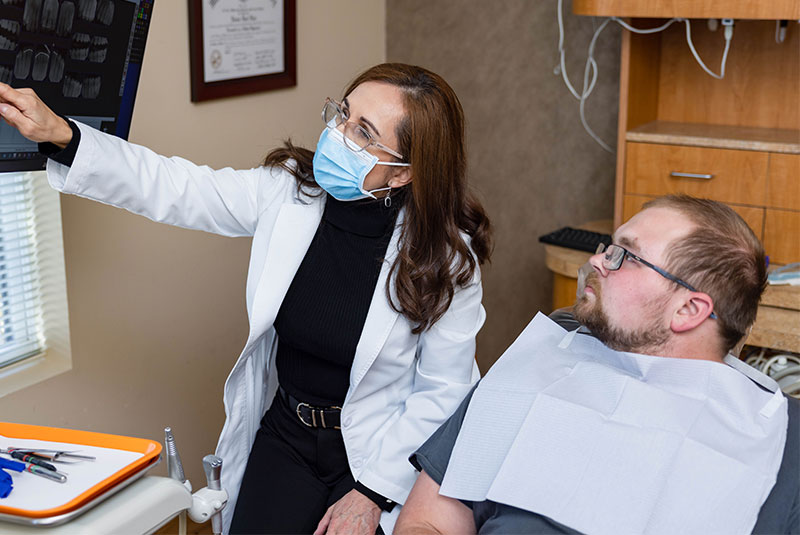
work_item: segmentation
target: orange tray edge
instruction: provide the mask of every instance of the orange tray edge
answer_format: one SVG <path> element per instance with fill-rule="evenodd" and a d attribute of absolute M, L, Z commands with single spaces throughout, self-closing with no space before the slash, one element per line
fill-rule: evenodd
<path fill-rule="evenodd" d="M 161 443 L 148 439 L 93 432 L 14 423 L 0 422 L 0 435 L 10 438 L 50 441 L 123 450 L 143 454 L 143 456 L 90 488 L 63 505 L 50 509 L 33 511 L 17 508 L 7 507 L 0 505 L 0 513 L 33 518 L 43 518 L 65 514 L 80 507 L 132 475 L 158 461 L 162 448 Z"/>

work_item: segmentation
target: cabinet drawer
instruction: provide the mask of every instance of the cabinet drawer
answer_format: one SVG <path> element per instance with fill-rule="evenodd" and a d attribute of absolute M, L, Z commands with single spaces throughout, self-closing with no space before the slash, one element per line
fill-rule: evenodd
<path fill-rule="evenodd" d="M 766 252 L 770 257 L 771 262 L 778 264 L 786 264 L 800 261 L 800 212 L 766 209 L 764 236 L 764 245 Z"/>
<path fill-rule="evenodd" d="M 769 163 L 769 175 L 767 189 L 767 206 L 787 209 L 800 210 L 800 155 L 771 153 Z"/>
<path fill-rule="evenodd" d="M 672 193 L 683 193 L 698 197 L 710 198 L 724 202 L 764 206 L 765 201 L 768 158 L 769 153 L 761 152 L 628 142 L 627 147 L 625 174 L 625 193 L 656 196 Z M 674 176 L 678 173 L 682 173 L 706 176 L 711 178 L 694 178 Z"/>
<path fill-rule="evenodd" d="M 747 206 L 729 205 L 750 227 L 758 238 L 763 240 L 764 220 L 764 209 Z M 655 197 L 631 195 L 623 195 L 623 215 L 622 219 L 623 223 L 641 210 L 643 204 Z"/>

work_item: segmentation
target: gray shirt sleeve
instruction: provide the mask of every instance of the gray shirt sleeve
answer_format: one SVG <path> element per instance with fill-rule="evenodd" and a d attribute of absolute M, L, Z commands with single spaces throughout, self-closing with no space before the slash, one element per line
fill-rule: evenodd
<path fill-rule="evenodd" d="M 469 404 L 477 384 L 467 395 L 453 415 L 441 425 L 437 431 L 408 459 L 417 470 L 426 472 L 437 484 L 441 485 L 455 443 L 463 422 Z"/>
<path fill-rule="evenodd" d="M 800 402 L 792 398 L 787 398 L 789 420 L 782 462 L 778 473 L 777 480 L 767 499 L 760 510 L 756 524 L 753 530 L 754 534 L 787 534 L 795 535 L 800 534 Z"/>

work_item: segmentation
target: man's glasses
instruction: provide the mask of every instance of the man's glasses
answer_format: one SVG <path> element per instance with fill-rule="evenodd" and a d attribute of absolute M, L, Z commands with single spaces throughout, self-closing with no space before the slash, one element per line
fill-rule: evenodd
<path fill-rule="evenodd" d="M 695 288 L 686 282 L 663 269 L 653 264 L 630 252 L 623 247 L 615 244 L 611 244 L 607 247 L 602 243 L 600 243 L 595 254 L 600 254 L 605 251 L 602 261 L 603 267 L 609 271 L 614 271 L 619 270 L 626 257 L 630 258 L 639 263 L 652 269 L 665 278 L 693 292 L 698 292 Z M 709 316 L 712 320 L 717 318 L 716 314 L 713 311 Z"/>
<path fill-rule="evenodd" d="M 344 124 L 344 137 L 345 145 L 354 152 L 359 152 L 364 150 L 370 146 L 374 146 L 403 161 L 403 156 L 397 152 L 376 141 L 372 135 L 364 128 L 359 124 L 349 121 L 349 110 L 345 109 L 342 104 L 330 98 L 326 98 L 322 112 L 322 118 L 326 126 L 332 129 Z"/>

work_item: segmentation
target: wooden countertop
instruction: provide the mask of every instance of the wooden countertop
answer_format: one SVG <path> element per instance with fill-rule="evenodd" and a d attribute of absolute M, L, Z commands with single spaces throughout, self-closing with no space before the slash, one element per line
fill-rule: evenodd
<path fill-rule="evenodd" d="M 653 121 L 631 129 L 626 134 L 626 140 L 636 142 L 683 145 L 688 146 L 783 153 L 790 154 L 800 154 L 800 130 L 792 129 L 781 129 L 688 123 L 661 121 Z"/>

